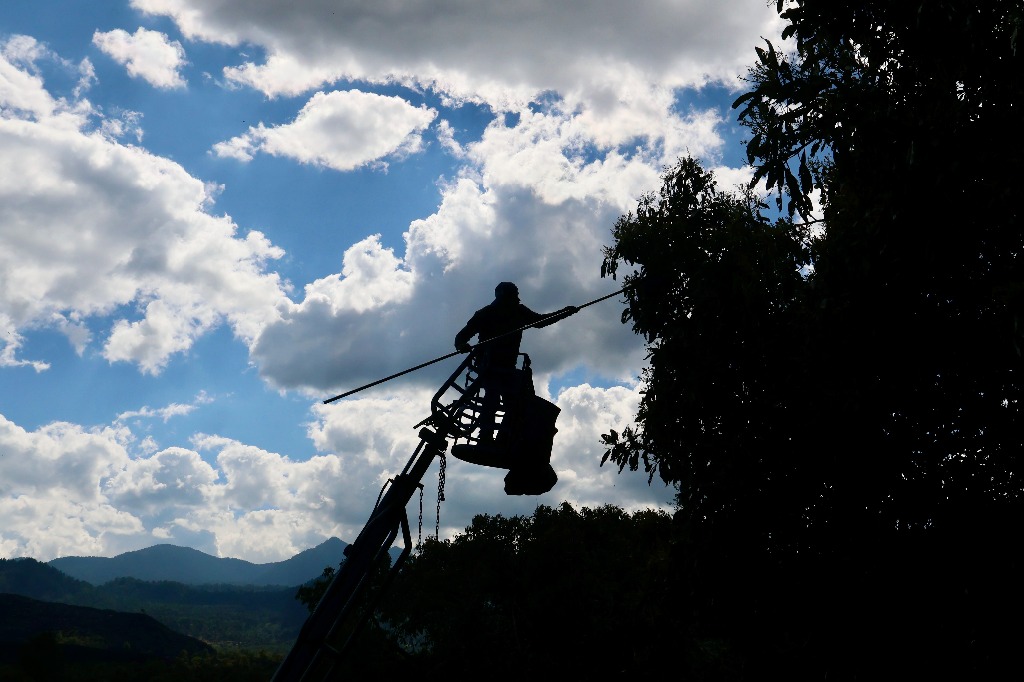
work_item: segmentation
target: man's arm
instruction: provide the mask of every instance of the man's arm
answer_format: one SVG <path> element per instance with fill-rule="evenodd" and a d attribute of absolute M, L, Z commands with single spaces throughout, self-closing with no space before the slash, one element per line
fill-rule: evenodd
<path fill-rule="evenodd" d="M 542 328 L 559 321 L 578 312 L 578 308 L 574 306 L 567 306 L 557 311 L 543 315 L 534 312 L 533 314 L 538 316 L 538 321 L 532 326 L 535 328 Z"/>
<path fill-rule="evenodd" d="M 468 352 L 471 347 L 469 342 L 472 337 L 478 333 L 473 323 L 475 318 L 475 315 L 456 335 L 454 343 L 456 350 L 460 352 Z"/>

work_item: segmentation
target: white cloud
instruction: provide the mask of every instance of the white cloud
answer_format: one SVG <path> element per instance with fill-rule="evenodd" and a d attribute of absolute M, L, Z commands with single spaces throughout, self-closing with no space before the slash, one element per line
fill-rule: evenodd
<path fill-rule="evenodd" d="M 117 509 L 107 501 L 101 490 L 102 482 L 129 462 L 125 446 L 127 432 L 120 429 L 86 430 L 72 424 L 54 423 L 30 433 L 0 415 L 0 514 L 4 520 L 0 543 L 9 556 L 27 555 L 49 558 L 71 550 L 90 555 L 102 552 L 105 538 L 140 532 L 142 523 L 131 514 Z"/>
<path fill-rule="evenodd" d="M 0 512 L 5 520 L 0 532 L 0 553 L 4 556 L 32 556 L 40 560 L 69 555 L 110 555 L 164 541 L 185 543 L 197 534 L 213 537 L 208 551 L 258 561 L 281 560 L 332 535 L 351 536 L 369 510 L 355 504 L 338 503 L 331 496 L 341 499 L 348 484 L 339 457 L 325 454 L 301 463 L 227 439 L 209 436 L 197 439 L 199 449 L 217 451 L 215 464 L 208 463 L 196 450 L 174 447 L 152 452 L 144 440 L 133 457 L 134 437 L 126 427 L 88 430 L 61 422 L 28 432 L 0 415 Z"/>
<path fill-rule="evenodd" d="M 465 153 L 462 147 L 455 138 L 455 131 L 450 122 L 442 119 L 438 124 L 437 131 L 438 140 L 444 149 L 448 151 L 454 158 L 463 158 Z"/>
<path fill-rule="evenodd" d="M 100 124 L 100 132 L 112 140 L 116 140 L 128 135 L 133 136 L 136 142 L 141 142 L 143 137 L 143 132 L 140 124 L 142 117 L 141 113 L 133 111 L 122 111 L 117 119 L 109 117 L 103 119 Z"/>
<path fill-rule="evenodd" d="M 83 108 L 50 97 L 39 79 L 0 57 L 0 218 L 0 324 L 10 331 L 53 325 L 68 332 L 80 351 L 85 340 L 82 321 L 89 317 L 122 313 L 105 342 L 104 353 L 109 360 L 136 362 L 146 372 L 159 373 L 173 353 L 187 350 L 196 338 L 226 320 L 242 340 L 252 340 L 266 320 L 276 316 L 276 307 L 285 297 L 285 285 L 276 274 L 265 272 L 265 264 L 284 254 L 257 231 L 239 237 L 232 220 L 207 213 L 213 189 L 187 173 L 180 165 L 134 146 L 124 146 L 102 133 L 87 133 Z M 9 365 L 25 361 L 16 357 L 21 337 L 11 332 L 0 341 L 0 362 Z"/>
<path fill-rule="evenodd" d="M 608 292 L 615 284 L 596 277 L 608 231 L 618 215 L 633 208 L 639 195 L 660 185 L 660 169 L 686 152 L 714 160 L 724 144 L 717 132 L 723 115 L 713 110 L 677 110 L 677 89 L 716 81 L 734 85 L 760 35 L 776 35 L 781 24 L 771 8 L 738 3 L 730 10 L 713 3 L 644 1 L 625 8 L 619 3 L 557 5 L 539 11 L 491 2 L 471 3 L 454 12 L 411 5 L 399 7 L 313 1 L 286 7 L 270 2 L 201 3 L 193 0 L 134 0 L 141 11 L 171 16 L 189 38 L 231 44 L 250 42 L 265 48 L 268 60 L 227 70 L 228 76 L 274 95 L 300 93 L 340 78 L 429 88 L 452 101 L 473 100 L 516 115 L 514 126 L 499 115 L 480 139 L 457 142 L 450 123 L 437 126 L 442 145 L 468 164 L 445 187 L 437 213 L 409 225 L 404 254 L 372 258 L 373 268 L 344 271 L 306 285 L 304 300 L 280 306 L 280 317 L 257 331 L 252 355 L 263 375 L 279 387 L 323 390 L 371 380 L 395 370 L 399 359 L 428 357 L 450 347 L 450 337 L 473 310 L 487 302 L 492 281 L 517 280 L 527 303 L 541 310 L 579 303 Z M 261 125 L 216 146 L 216 153 L 244 160 L 261 151 L 346 170 L 378 159 L 411 139 L 416 146 L 436 112 L 414 108 L 398 99 L 353 91 L 315 94 L 291 124 L 268 128 Z M 540 347 L 532 346 L 549 371 L 559 372 L 580 364 L 592 364 L 605 376 L 622 378 L 624 361 L 639 359 L 639 343 L 617 324 L 617 312 L 604 311 L 572 320 L 579 342 L 555 347 L 550 331 L 536 334 Z M 158 358 L 188 344 L 190 328 L 186 324 L 161 336 L 168 348 L 153 350 Z M 157 336 L 140 327 L 132 330 L 139 341 Z M 356 306 L 351 292 L 367 291 Z M 349 130 L 374 132 L 349 136 Z"/>
<path fill-rule="evenodd" d="M 712 125 L 714 115 L 706 112 L 688 117 L 671 119 L 677 143 L 663 151 L 656 146 L 621 148 L 621 141 L 608 140 L 611 146 L 596 146 L 598 141 L 591 137 L 593 129 L 581 121 L 582 116 L 568 115 L 556 110 L 536 112 L 525 110 L 514 128 L 497 121 L 493 122 L 479 141 L 467 146 L 467 154 L 480 170 L 482 183 L 496 187 L 505 186 L 529 188 L 546 204 L 557 204 L 572 200 L 597 200 L 624 209 L 658 182 L 658 169 L 686 151 L 698 156 L 713 156 L 723 144 Z M 642 133 L 642 127 L 629 132 L 628 140 Z"/>
<path fill-rule="evenodd" d="M 480 102 L 497 112 L 529 113 L 529 104 L 547 100 L 560 114 L 556 123 L 581 144 L 624 153 L 641 143 L 655 167 L 672 163 L 681 153 L 699 154 L 717 141 L 712 129 L 718 113 L 674 111 L 677 92 L 714 83 L 738 90 L 756 45 L 764 38 L 778 39 L 783 24 L 773 8 L 758 0 L 732 0 L 726 3 L 703 0 L 574 1 L 528 7 L 494 0 L 440 6 L 421 2 L 393 4 L 317 0 L 284 4 L 271 0 L 225 0 L 216 4 L 194 0 L 133 0 L 132 5 L 144 12 L 171 17 L 190 39 L 235 45 L 250 43 L 264 48 L 267 59 L 224 69 L 227 78 L 274 96 L 293 96 L 340 81 L 404 85 L 438 93 L 446 103 Z M 257 127 L 216 147 L 219 154 L 244 159 L 272 143 L 272 132 L 281 133 L 282 152 L 309 161 L 332 165 L 313 148 L 284 136 L 292 127 L 266 129 Z M 449 143 L 454 139 L 442 129 L 441 141 Z M 347 159 L 353 152 L 346 148 L 341 157 Z M 345 135 L 334 144 L 348 144 Z"/>
<path fill-rule="evenodd" d="M 94 114 L 91 104 L 81 97 L 97 79 L 91 61 L 87 58 L 76 64 L 61 57 L 31 36 L 13 35 L 0 43 L 0 118 L 26 118 L 32 120 L 44 120 L 53 125 L 80 127 Z M 53 97 L 46 91 L 40 74 L 42 65 L 53 65 L 61 72 L 77 77 L 70 101 L 61 97 Z"/>
<path fill-rule="evenodd" d="M 209 213 L 215 191 L 171 161 L 117 141 L 127 135 L 142 142 L 136 114 L 101 118 L 88 102 L 51 96 L 32 64 L 46 55 L 41 45 L 21 36 L 0 54 L 0 366 L 46 363 L 19 357 L 23 330 L 45 327 L 62 330 L 79 353 L 96 342 L 110 361 L 132 362 L 154 375 L 216 325 L 229 324 L 263 377 L 278 388 L 340 392 L 452 350 L 453 335 L 504 279 L 518 282 L 525 303 L 542 312 L 604 296 L 619 285 L 597 275 L 615 218 L 634 207 L 639 194 L 659 187 L 661 166 L 688 152 L 716 161 L 722 148 L 720 111 L 678 108 L 679 89 L 714 81 L 734 85 L 760 36 L 776 36 L 781 24 L 764 2 L 571 2 L 525 7 L 493 0 L 460 4 L 456 13 L 429 4 L 254 0 L 132 0 L 137 9 L 173 17 L 187 38 L 263 48 L 268 59 L 225 70 L 228 78 L 273 96 L 305 94 L 341 79 L 369 84 L 398 83 L 430 91 L 448 105 L 480 101 L 500 113 L 479 138 L 466 139 L 434 110 L 358 90 L 319 92 L 285 125 L 254 127 L 213 147 L 216 154 L 245 161 L 261 152 L 342 171 L 394 162 L 429 145 L 431 133 L 462 167 L 443 181 L 437 210 L 407 225 L 402 251 L 372 229 L 349 241 L 338 272 L 307 282 L 295 302 L 271 265 L 284 253 L 257 231 L 242 236 L 230 218 Z M 417 443 L 413 425 L 427 415 L 430 394 L 454 367 L 453 359 L 338 404 L 314 407 L 308 434 L 320 454 L 304 462 L 215 435 L 197 437 L 190 447 L 163 448 L 128 431 L 141 420 L 181 415 L 192 406 L 145 407 L 121 414 L 109 430 L 53 425 L 31 432 L 0 420 L 0 516 L 0 551 L 8 555 L 109 554 L 166 540 L 256 561 L 278 560 L 332 535 L 353 540 L 386 478 L 400 470 Z M 448 501 L 442 506 L 442 534 L 460 531 L 477 512 L 530 514 L 537 503 L 616 504 L 630 509 L 669 504 L 672 491 L 600 466 L 599 433 L 628 424 L 640 398 L 633 381 L 643 362 L 642 342 L 618 321 L 622 306 L 608 300 L 548 329 L 527 332 L 522 347 L 533 356 L 538 392 L 549 396 L 549 380 L 582 367 L 594 383 L 565 388 L 553 398 L 562 409 L 552 459 L 561 483 L 540 499 L 504 497 L 501 472 L 448 459 Z M 97 45 L 158 87 L 180 87 L 184 52 L 164 35 L 141 31 L 97 33 Z M 30 467 L 16 455 L 47 447 L 51 455 Z M 723 186 L 748 176 L 744 170 L 722 168 Z M 433 486 L 426 480 L 426 525 L 432 530 Z M 96 77 L 83 61 L 79 97 Z M 158 59 L 139 57 L 141 40 L 150 40 Z"/>
<path fill-rule="evenodd" d="M 97 80 L 95 69 L 92 63 L 88 58 L 84 58 L 78 67 L 79 79 L 73 92 L 74 98 L 79 98 L 83 96 L 86 91 L 88 91 Z"/>
<path fill-rule="evenodd" d="M 112 502 L 134 514 L 159 521 L 170 511 L 204 505 L 220 474 L 194 451 L 176 447 L 171 447 L 154 453 L 150 456 L 130 460 L 114 475 L 103 481 L 103 492 Z"/>
<path fill-rule="evenodd" d="M 117 415 L 116 422 L 122 422 L 133 420 L 155 418 L 160 419 L 166 424 L 172 417 L 189 415 L 201 405 L 211 403 L 212 399 L 204 392 L 200 392 L 196 397 L 194 402 L 189 404 L 173 403 L 161 408 L 152 408 L 146 405 L 136 410 L 129 410 Z"/>
<path fill-rule="evenodd" d="M 184 49 L 178 41 L 171 41 L 167 35 L 139 27 L 133 35 L 121 29 L 116 29 L 106 32 L 95 31 L 92 42 L 102 51 L 120 64 L 125 65 L 130 76 L 141 78 L 157 88 L 166 89 L 184 88 L 187 84 L 179 71 L 187 64 Z"/>
<path fill-rule="evenodd" d="M 314 420 L 309 426 L 309 436 L 319 451 L 340 453 L 357 475 L 357 479 L 375 493 L 387 478 L 401 470 L 418 443 L 417 431 L 412 427 L 429 415 L 431 391 L 415 390 L 383 391 L 371 396 L 329 405 L 316 404 L 312 409 Z"/>
<path fill-rule="evenodd" d="M 0 45 L 0 120 L 22 118 L 53 121 L 56 116 L 67 111 L 67 106 L 59 100 L 52 97 L 45 89 L 42 78 L 35 72 L 35 61 L 46 56 L 46 52 L 35 39 L 27 36 L 15 36 Z"/>
<path fill-rule="evenodd" d="M 138 441 L 126 425 L 91 430 L 60 422 L 28 432 L 0 415 L 0 511 L 6 519 L 0 531 L 0 552 L 5 556 L 33 556 L 40 560 L 69 555 L 111 555 L 160 542 L 191 544 L 215 554 L 262 562 L 281 560 L 334 535 L 352 541 L 361 529 L 387 479 L 401 472 L 419 442 L 414 425 L 429 414 L 430 391 L 401 389 L 361 400 L 314 406 L 308 434 L 321 453 L 302 462 L 221 436 L 198 435 L 193 448 L 171 447 L 155 451 L 148 440 Z M 476 513 L 530 514 L 538 503 L 556 504 L 565 499 L 575 505 L 616 504 L 626 509 L 669 508 L 673 491 L 658 484 L 648 488 L 645 476 L 619 477 L 614 467 L 598 467 L 601 451 L 599 434 L 628 420 L 640 399 L 637 388 L 616 387 L 604 389 L 584 385 L 564 390 L 555 399 L 561 409 L 551 462 L 561 480 L 551 492 L 541 497 L 509 497 L 502 492 L 504 471 L 476 466 L 447 457 L 446 500 L 441 507 L 441 532 L 446 538 L 465 528 Z M 423 480 L 423 534 L 433 534 L 438 468 L 436 461 Z M 416 535 L 420 499 L 411 499 L 408 511 Z"/>
<path fill-rule="evenodd" d="M 307 285 L 304 299 L 281 310 L 281 317 L 264 327 L 251 349 L 263 375 L 280 387 L 325 391 L 357 386 L 451 350 L 454 334 L 477 308 L 491 301 L 493 288 L 499 281 L 517 281 L 525 303 L 541 313 L 584 302 L 613 291 L 617 283 L 598 278 L 602 247 L 617 216 L 628 209 L 639 194 L 658 183 L 658 174 L 644 162 L 615 155 L 590 160 L 575 154 L 570 135 L 549 118 L 538 115 L 539 121 L 519 123 L 532 134 L 492 125 L 478 144 L 468 146 L 467 155 L 480 161 L 478 167 L 443 189 L 442 203 L 435 214 L 412 223 L 406 234 L 404 258 L 378 250 L 373 239 L 356 244 L 347 253 L 343 272 Z M 523 348 L 534 356 L 537 371 L 560 372 L 585 363 L 604 376 L 630 379 L 641 363 L 640 342 L 619 323 L 619 311 L 611 301 L 548 330 L 527 333 Z M 409 381 L 434 383 L 441 368 L 410 377 Z M 555 342 L 569 335 L 574 343 Z"/>
<path fill-rule="evenodd" d="M 402 98 L 353 91 L 317 92 L 305 105 L 292 123 L 268 128 L 261 123 L 242 135 L 214 145 L 216 155 L 248 161 L 259 151 L 341 171 L 351 170 L 391 155 L 403 156 L 419 151 L 422 145 L 421 133 L 436 116 L 436 110 L 412 107 Z"/>
<path fill-rule="evenodd" d="M 36 63 L 49 57 L 49 52 L 46 47 L 30 36 L 24 35 L 14 35 L 4 42 L 0 50 L 3 57 L 12 63 L 32 70 L 36 70 Z"/>
<path fill-rule="evenodd" d="M 504 115 L 493 120 L 479 139 L 457 142 L 451 125 L 443 121 L 438 126 L 440 142 L 464 162 L 458 177 L 443 183 L 441 204 L 433 215 L 412 222 L 404 236 L 405 254 L 372 259 L 373 266 L 350 270 L 349 259 L 367 243 L 359 242 L 346 253 L 346 270 L 305 286 L 305 298 L 281 309 L 281 317 L 262 329 L 251 349 L 263 376 L 279 387 L 324 391 L 351 388 L 451 350 L 451 338 L 473 311 L 488 302 L 493 285 L 506 279 L 519 283 L 525 303 L 542 312 L 590 300 L 614 290 L 615 282 L 598 278 L 603 246 L 610 241 L 610 230 L 618 216 L 634 208 L 639 195 L 660 185 L 660 169 L 685 153 L 715 160 L 724 144 L 717 131 L 723 120 L 716 111 L 676 111 L 671 88 L 636 82 L 613 97 L 613 78 L 587 108 L 572 108 L 572 100 L 553 95 L 547 104 L 524 107 L 507 124 Z M 640 342 L 620 324 L 614 302 L 560 325 L 559 331 L 531 332 L 524 343 L 542 371 L 560 372 L 585 364 L 604 377 L 629 380 L 641 363 Z M 428 383 L 440 377 L 438 369 L 408 379 Z M 246 155 L 254 145 L 249 141 L 232 147 Z M 349 292 L 364 291 L 361 305 L 355 305 Z M 552 342 L 568 333 L 574 336 L 573 344 Z"/>
<path fill-rule="evenodd" d="M 199 0 L 133 0 L 132 5 L 144 12 L 171 16 L 188 38 L 231 44 L 249 42 L 266 47 L 269 57 L 263 64 L 250 62 L 228 70 L 228 76 L 272 94 L 296 94 L 337 79 L 411 82 L 429 86 L 458 98 L 482 99 L 495 105 L 526 101 L 539 92 L 552 90 L 588 99 L 629 75 L 675 87 L 698 85 L 714 78 L 729 82 L 749 63 L 751 46 L 762 36 L 776 36 L 782 27 L 777 15 L 761 1 L 708 2 L 665 0 L 567 2 L 527 6 L 491 0 L 443 5 L 421 2 L 393 4 L 318 0 L 285 4 L 270 0 L 239 0 L 210 3 Z"/>
<path fill-rule="evenodd" d="M 552 491 L 541 496 L 506 496 L 503 489 L 506 471 L 467 463 L 447 456 L 445 498 L 441 510 L 441 533 L 448 537 L 464 529 L 475 514 L 530 514 L 537 504 L 556 505 L 565 499 L 575 505 L 615 504 L 626 509 L 671 508 L 674 490 L 657 482 L 648 487 L 646 476 L 619 476 L 616 466 L 599 467 L 602 451 L 600 434 L 629 423 L 639 401 L 639 388 L 595 388 L 586 384 L 562 391 L 554 401 L 560 408 L 551 462 L 560 480 Z M 429 415 L 429 390 L 393 390 L 382 396 L 313 407 L 317 420 L 311 427 L 311 435 L 320 450 L 343 453 L 347 463 L 360 452 L 355 467 L 346 472 L 345 489 L 361 493 L 360 504 L 372 506 L 378 488 L 387 478 L 402 470 L 419 441 L 412 426 Z M 424 534 L 432 534 L 435 526 L 436 492 L 439 463 L 434 463 L 424 481 Z M 538 393 L 547 393 L 538 379 Z"/>
<path fill-rule="evenodd" d="M 395 256 L 393 250 L 383 248 L 380 243 L 380 235 L 373 235 L 353 245 L 344 253 L 342 272 L 314 282 L 306 286 L 304 305 L 310 305 L 314 302 L 323 302 L 335 312 L 346 310 L 361 313 L 409 298 L 413 284 L 412 274 L 402 268 L 402 261 Z"/>
<path fill-rule="evenodd" d="M 621 431 L 622 427 L 631 424 L 640 400 L 640 386 L 601 388 L 583 384 L 562 390 L 554 401 L 562 410 L 557 423 L 559 431 L 555 438 L 552 463 L 559 475 L 563 486 L 550 498 L 552 504 L 563 499 L 571 500 L 574 504 L 593 507 L 612 503 L 630 511 L 657 506 L 664 509 L 670 508 L 674 491 L 656 479 L 649 485 L 647 477 L 641 474 L 619 475 L 617 466 L 611 464 L 599 466 L 605 448 L 600 442 L 600 435 L 614 429 Z"/>
<path fill-rule="evenodd" d="M 0 312 L 0 339 L 4 339 L 0 347 L 0 368 L 7 367 L 30 366 L 37 372 L 47 371 L 51 367 L 48 362 L 37 360 L 25 360 L 18 357 L 18 353 L 24 341 L 23 336 L 19 333 L 17 324 L 6 313 Z"/>
<path fill-rule="evenodd" d="M 59 486 L 68 501 L 82 503 L 95 502 L 100 499 L 99 481 L 110 474 L 127 461 L 123 443 L 127 434 L 122 430 L 111 430 L 88 432 L 75 425 L 64 423 L 51 424 L 34 433 L 28 433 L 0 415 L 0 441 L 2 445 L 4 468 L 0 489 L 5 493 L 13 491 L 48 492 L 51 485 Z"/>

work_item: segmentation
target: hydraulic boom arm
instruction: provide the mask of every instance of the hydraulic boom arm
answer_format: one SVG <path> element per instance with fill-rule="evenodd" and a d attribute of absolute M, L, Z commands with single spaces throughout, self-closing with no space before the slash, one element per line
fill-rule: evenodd
<path fill-rule="evenodd" d="M 375 565 L 385 556 L 402 532 L 404 548 L 387 576 L 388 580 L 395 576 L 411 552 L 412 542 L 406 508 L 433 460 L 445 457 L 449 438 L 456 442 L 451 455 L 468 462 L 510 470 L 504 485 L 507 494 L 542 494 L 558 480 L 548 461 L 558 408 L 534 394 L 529 357 L 522 353 L 522 368 L 507 370 L 512 375 L 481 374 L 472 352 L 431 399 L 431 416 L 418 424 L 420 442 L 408 463 L 384 491 L 355 542 L 345 548 L 346 557 L 273 678 L 274 682 L 318 682 L 334 678 L 338 665 L 372 608 L 358 606 L 357 597 Z M 514 395 L 488 395 L 500 377 L 505 392 L 513 383 L 517 388 Z"/>
<path fill-rule="evenodd" d="M 406 508 L 430 464 L 448 448 L 446 438 L 424 427 L 419 433 L 420 443 L 402 473 L 396 477 L 376 506 L 356 541 L 344 549 L 346 557 L 317 606 L 304 625 L 296 642 L 272 679 L 276 682 L 331 680 L 336 666 L 357 631 L 365 614 L 354 613 L 357 594 L 375 564 L 383 558 L 395 541 L 400 527 L 405 546 L 391 570 L 391 576 L 399 570 L 413 548 Z"/>

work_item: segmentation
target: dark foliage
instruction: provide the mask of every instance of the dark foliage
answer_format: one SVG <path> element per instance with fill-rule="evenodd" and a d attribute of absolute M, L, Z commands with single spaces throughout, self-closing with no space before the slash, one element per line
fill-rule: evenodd
<path fill-rule="evenodd" d="M 601 675 L 637 674 L 662 670 L 664 652 L 675 645 L 677 584 L 671 577 L 671 516 L 651 511 L 631 514 L 614 507 L 576 510 L 566 503 L 556 509 L 540 506 L 532 517 L 477 516 L 465 532 L 449 542 L 427 541 L 388 591 L 377 615 L 408 654 L 406 668 L 418 670 L 429 679 L 462 678 L 484 672 L 502 677 L 525 675 Z"/>
<path fill-rule="evenodd" d="M 0 611 L 4 616 L 0 625 L 0 679 L 15 680 L 145 679 L 138 676 L 142 669 L 160 670 L 180 658 L 208 658 L 214 655 L 213 648 L 198 640 L 175 632 L 145 614 L 120 612 L 36 600 L 12 594 L 0 594 Z"/>
<path fill-rule="evenodd" d="M 1022 490 L 1017 461 L 1024 447 L 1020 378 L 1024 280 L 1024 240 L 1018 196 L 1024 173 L 1024 148 L 1012 140 L 1024 124 L 1020 3 L 1003 1 L 800 0 L 778 3 L 799 51 L 790 59 L 769 44 L 759 49 L 748 92 L 735 103 L 752 136 L 747 149 L 757 177 L 779 192 L 779 207 L 804 220 L 767 220 L 754 198 L 717 192 L 707 172 L 687 158 L 666 172 L 663 188 L 618 222 L 602 268 L 605 274 L 633 266 L 624 320 L 648 340 L 650 361 L 636 427 L 605 435 L 609 460 L 677 484 L 688 565 L 680 576 L 693 593 L 685 614 L 693 633 L 717 633 L 734 645 L 746 677 L 771 669 L 803 677 L 874 678 L 902 673 L 985 677 L 1010 670 L 1019 617 L 996 627 L 1024 607 L 1016 572 L 1021 569 Z M 821 218 L 809 222 L 814 191 L 820 192 Z"/>
<path fill-rule="evenodd" d="M 120 579 L 99 587 L 69 577 L 49 565 L 30 559 L 0 560 L 0 680 L 74 682 L 80 680 L 130 681 L 261 682 L 270 679 L 301 626 L 305 610 L 293 600 L 294 590 L 215 585 L 195 587 L 174 583 Z"/>
<path fill-rule="evenodd" d="M 312 613 L 323 596 L 328 586 L 335 576 L 336 570 L 333 566 L 326 566 L 319 577 L 305 584 L 299 586 L 294 596 L 294 598 L 304 605 L 310 614 Z"/>
<path fill-rule="evenodd" d="M 59 634 L 67 642 L 105 651 L 121 651 L 138 658 L 173 658 L 181 651 L 196 654 L 211 652 L 212 648 L 203 642 L 175 632 L 145 614 L 120 612 L 109 610 L 40 601 L 16 595 L 2 594 L 0 600 L 4 618 L 0 626 L 0 642 L 26 642 L 46 633 Z"/>
<path fill-rule="evenodd" d="M 787 508 L 788 491 L 762 485 L 770 467 L 781 478 L 796 466 L 789 460 L 788 404 L 779 390 L 798 368 L 792 338 L 805 282 L 797 269 L 809 259 L 803 232 L 789 220 L 769 221 L 761 215 L 762 204 L 752 195 L 740 196 L 717 191 L 712 176 L 691 159 L 684 159 L 667 174 L 660 194 L 644 196 L 635 213 L 620 218 L 613 231 L 615 245 L 607 250 L 603 273 L 616 276 L 620 261 L 640 268 L 625 277 L 628 306 L 622 319 L 648 340 L 649 367 L 644 370 L 644 394 L 635 428 L 606 435 L 607 459 L 634 471 L 642 464 L 647 471 L 679 486 L 682 506 L 694 517 L 739 518 L 760 517 L 769 509 Z"/>
<path fill-rule="evenodd" d="M 190 586 L 172 582 L 148 582 L 124 577 L 96 588 L 96 603 L 124 611 L 143 611 L 176 630 L 215 644 L 220 648 L 259 650 L 282 653 L 289 648 L 304 620 L 304 611 L 293 599 L 294 589 L 228 585 Z"/>
<path fill-rule="evenodd" d="M 177 657 L 167 660 L 155 658 L 139 658 L 120 652 L 99 651 L 66 641 L 62 636 L 45 633 L 11 650 L 16 661 L 8 663 L 7 648 L 0 646 L 0 679 L 10 682 L 264 682 L 271 678 L 279 663 L 278 657 L 259 652 L 210 652 L 199 654 L 180 653 Z"/>
<path fill-rule="evenodd" d="M 339 666 L 333 675 L 339 679 L 370 676 L 390 678 L 411 673 L 416 671 L 409 656 L 399 643 L 397 632 L 376 613 L 376 608 L 395 575 L 389 555 L 385 555 L 372 569 L 357 592 L 351 596 L 351 607 L 346 614 L 329 613 L 327 617 L 332 619 L 339 618 L 333 625 L 330 645 L 340 652 Z M 294 596 L 312 614 L 320 605 L 338 571 L 329 565 L 318 578 L 299 587 Z"/>
<path fill-rule="evenodd" d="M 259 649 L 282 653 L 290 647 L 304 619 L 304 609 L 293 600 L 294 588 L 286 589 L 228 585 L 189 586 L 172 582 L 148 582 L 130 578 L 122 578 L 98 587 L 69 577 L 51 566 L 31 559 L 0 560 L 0 591 L 46 601 L 113 610 L 131 614 L 145 613 L 174 630 L 226 648 Z"/>
<path fill-rule="evenodd" d="M 29 558 L 0 559 L 0 593 L 9 593 L 46 601 L 62 601 L 82 604 L 94 591 L 92 586 L 85 582 L 68 576 L 57 569 Z"/>

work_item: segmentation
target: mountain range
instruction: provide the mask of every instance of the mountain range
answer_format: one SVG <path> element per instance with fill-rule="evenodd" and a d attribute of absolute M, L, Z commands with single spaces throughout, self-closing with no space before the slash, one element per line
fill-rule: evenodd
<path fill-rule="evenodd" d="M 230 558 L 218 558 L 187 547 L 160 545 L 111 557 L 64 557 L 45 563 L 28 558 L 0 559 L 0 610 L 6 627 L 0 627 L 0 680 L 9 679 L 10 668 L 35 646 L 43 661 L 53 656 L 47 652 L 56 645 L 68 662 L 95 658 L 105 661 L 122 656 L 113 650 L 128 641 L 130 652 L 160 657 L 167 651 L 194 650 L 176 638 L 185 635 L 222 648 L 270 652 L 278 656 L 289 650 L 309 612 L 296 598 L 296 588 L 320 577 L 327 566 L 336 568 L 343 559 L 346 542 L 332 538 L 285 561 L 261 564 Z M 124 633 L 137 627 L 139 640 Z M 148 619 L 126 618 L 133 615 L 145 615 Z M 37 637 L 56 639 L 36 642 Z"/>
<path fill-rule="evenodd" d="M 306 550 L 284 561 L 260 564 L 233 558 L 218 558 L 192 548 L 163 544 L 110 557 L 63 557 L 51 560 L 48 564 L 67 575 L 94 585 L 100 585 L 121 578 L 132 578 L 148 581 L 170 581 L 191 585 L 212 585 L 297 586 L 320 576 L 326 566 L 337 567 L 344 558 L 345 542 L 337 538 L 330 538 L 317 546 Z"/>
<path fill-rule="evenodd" d="M 3 665 L 26 641 L 45 632 L 56 633 L 63 644 L 85 641 L 94 649 L 108 650 L 102 642 L 113 642 L 130 628 L 129 621 L 112 614 L 140 614 L 149 616 L 173 631 L 219 646 L 281 652 L 287 651 L 309 612 L 296 598 L 296 587 L 244 586 L 219 584 L 191 585 L 168 581 L 144 581 L 129 577 L 120 577 L 97 586 L 69 576 L 50 565 L 28 558 L 0 559 L 0 661 L 0 680 L 6 680 Z M 139 632 L 155 641 L 164 639 L 175 654 L 182 648 L 155 629 L 147 634 Z M 114 632 L 102 632 L 108 623 Z M 138 650 L 142 643 L 133 643 L 133 650 Z M 11 600 L 16 595 L 29 601 Z"/>

